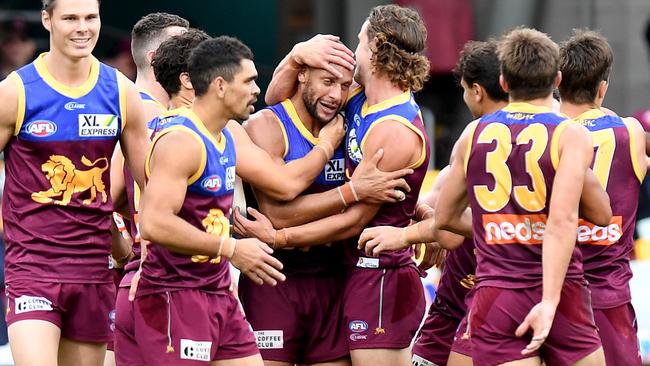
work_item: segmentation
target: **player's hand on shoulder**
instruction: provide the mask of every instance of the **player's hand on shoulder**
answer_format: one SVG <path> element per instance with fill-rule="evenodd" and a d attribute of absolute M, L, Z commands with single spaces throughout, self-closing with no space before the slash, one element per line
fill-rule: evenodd
<path fill-rule="evenodd" d="M 410 188 L 403 176 L 414 173 L 412 169 L 401 169 L 390 172 L 384 172 L 378 169 L 377 165 L 383 156 L 384 150 L 380 149 L 369 159 L 363 159 L 354 172 L 350 181 L 360 200 L 370 203 L 383 203 L 387 202 L 391 203 L 396 202 L 403 201 L 406 196 L 405 192 L 410 192 Z"/>
<path fill-rule="evenodd" d="M 232 257 L 230 259 L 231 263 L 252 280 L 259 285 L 267 284 L 272 286 L 276 285 L 278 281 L 284 281 L 285 277 L 280 271 L 283 267 L 281 262 L 272 256 L 273 250 L 266 244 L 254 238 L 246 238 L 237 240 Z"/>
<path fill-rule="evenodd" d="M 234 210 L 234 226 L 233 224 L 234 231 L 242 237 L 249 238 L 256 238 L 267 244 L 272 244 L 275 236 L 275 230 L 270 220 L 260 212 L 253 208 L 248 208 L 247 211 L 255 220 L 250 220 L 240 213 L 239 209 Z"/>
<path fill-rule="evenodd" d="M 345 134 L 344 119 L 339 113 L 335 118 L 324 126 L 320 131 L 319 136 L 319 143 L 324 142 L 328 142 L 331 146 L 332 150 L 336 148 L 341 142 Z"/>
<path fill-rule="evenodd" d="M 353 70 L 355 64 L 354 53 L 341 42 L 338 36 L 323 34 L 319 34 L 304 42 L 299 43 L 295 45 L 291 52 L 291 56 L 294 63 L 298 65 L 306 65 L 312 67 L 325 69 L 337 77 L 341 77 L 340 73 L 332 64 L 339 65 L 349 70 Z"/>

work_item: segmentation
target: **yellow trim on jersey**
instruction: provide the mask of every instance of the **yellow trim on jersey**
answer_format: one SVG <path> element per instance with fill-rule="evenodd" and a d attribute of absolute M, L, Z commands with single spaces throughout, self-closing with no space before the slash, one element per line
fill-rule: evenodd
<path fill-rule="evenodd" d="M 143 93 L 153 99 L 151 100 L 142 100 L 142 102 L 147 103 L 153 103 L 164 110 L 168 110 L 168 107 L 166 106 L 154 97 L 152 93 L 151 93 L 145 89 L 138 89 L 139 94 L 140 93 Z"/>
<path fill-rule="evenodd" d="M 564 129 L 571 123 L 577 123 L 573 120 L 568 119 L 564 121 L 557 125 L 553 132 L 550 149 L 550 154 L 552 165 L 555 170 L 558 168 L 559 162 L 559 143 L 561 135 Z"/>
<path fill-rule="evenodd" d="M 283 137 L 284 146 L 283 151 L 283 156 L 282 154 L 283 159 L 285 158 L 288 153 L 289 145 L 288 140 L 288 136 L 284 125 L 280 119 L 276 114 L 272 112 L 272 113 L 275 118 L 274 118 L 278 123 L 282 133 Z"/>
<path fill-rule="evenodd" d="M 467 173 L 469 158 L 471 151 L 473 139 L 479 120 L 478 119 L 476 120 L 471 122 L 468 126 L 468 131 L 469 131 L 468 135 L 467 144 L 466 148 L 465 155 L 463 158 L 463 162 L 465 175 L 467 175 Z"/>
<path fill-rule="evenodd" d="M 591 109 L 584 112 L 578 116 L 573 119 L 577 122 L 578 122 L 590 119 L 596 119 L 602 117 L 606 115 L 604 112 L 599 109 Z"/>
<path fill-rule="evenodd" d="M 366 132 L 361 142 L 360 147 L 361 151 L 363 152 L 366 141 L 372 130 L 376 126 L 380 123 L 389 120 L 395 121 L 404 125 L 408 128 L 414 132 L 420 137 L 422 144 L 421 154 L 419 158 L 415 163 L 408 166 L 407 168 L 413 169 L 419 167 L 425 161 L 426 157 L 426 140 L 422 132 L 415 126 L 410 121 L 403 117 L 398 115 L 388 115 L 378 119 L 372 123 Z"/>
<path fill-rule="evenodd" d="M 369 114 L 378 112 L 400 104 L 406 103 L 411 97 L 411 93 L 409 89 L 403 93 L 385 100 L 377 104 L 370 106 L 367 105 L 367 100 L 363 103 L 361 111 L 361 116 L 365 118 Z"/>
<path fill-rule="evenodd" d="M 316 145 L 319 141 L 319 137 L 314 137 L 312 133 L 306 128 L 298 115 L 296 110 L 293 104 L 290 99 L 285 99 L 281 104 L 289 116 L 292 122 L 299 131 L 301 135 L 314 145 Z"/>
<path fill-rule="evenodd" d="M 628 131 L 630 144 L 629 143 L 630 149 L 632 165 L 635 173 L 641 184 L 645 177 L 645 170 L 643 170 L 639 164 L 636 151 L 637 147 L 637 137 L 632 124 L 635 123 L 639 124 L 639 122 L 635 119 L 629 117 L 627 118 L 622 118 Z M 644 144 L 646 142 L 640 142 Z"/>
<path fill-rule="evenodd" d="M 16 119 L 14 130 L 14 136 L 18 135 L 22 127 L 24 121 L 25 109 L 25 90 L 23 82 L 19 75 L 15 72 L 13 72 L 7 77 L 11 77 L 14 81 L 17 89 L 17 101 L 18 103 Z"/>
<path fill-rule="evenodd" d="M 79 98 L 89 93 L 95 86 L 98 80 L 100 67 L 99 62 L 95 57 L 91 57 L 91 65 L 89 77 L 87 79 L 82 85 L 75 87 L 70 87 L 61 83 L 54 78 L 47 69 L 44 58 L 47 52 L 42 54 L 34 61 L 34 65 L 38 73 L 49 86 L 65 96 L 75 99 Z"/>
<path fill-rule="evenodd" d="M 149 164 L 152 153 L 156 143 L 160 138 L 169 133 L 174 131 L 178 131 L 187 132 L 197 140 L 202 148 L 201 151 L 200 165 L 196 172 L 192 176 L 188 178 L 188 186 L 194 183 L 200 178 L 204 171 L 207 161 L 207 152 L 203 141 L 199 135 L 188 127 L 180 125 L 175 125 L 162 130 L 156 135 L 151 144 L 145 160 L 145 172 L 147 177 L 150 177 L 151 173 Z"/>
<path fill-rule="evenodd" d="M 364 90 L 363 86 L 357 85 L 355 88 L 349 91 L 346 101 L 346 103 L 355 96 Z"/>
<path fill-rule="evenodd" d="M 197 128 L 202 133 L 210 140 L 220 153 L 224 152 L 226 144 L 226 138 L 223 132 L 223 128 L 219 135 L 219 140 L 217 140 L 207 128 L 201 119 L 190 109 L 186 107 L 182 107 L 177 109 L 178 114 L 186 117 L 192 121 L 192 122 Z"/>
<path fill-rule="evenodd" d="M 119 97 L 119 108 L 121 117 L 122 125 L 122 132 L 126 126 L 127 120 L 127 109 L 126 90 L 125 83 L 124 79 L 126 78 L 122 73 L 116 70 L 116 75 L 118 87 Z"/>
<path fill-rule="evenodd" d="M 509 112 L 533 113 L 553 113 L 552 109 L 548 107 L 535 105 L 529 103 L 521 102 L 513 102 L 505 106 L 502 111 Z"/>

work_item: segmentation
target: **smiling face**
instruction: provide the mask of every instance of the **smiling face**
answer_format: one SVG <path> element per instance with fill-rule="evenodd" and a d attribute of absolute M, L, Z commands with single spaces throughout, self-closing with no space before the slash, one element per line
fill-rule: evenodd
<path fill-rule="evenodd" d="M 341 67 L 336 67 L 343 76 L 339 79 L 326 70 L 311 68 L 300 75 L 302 98 L 308 112 L 318 123 L 325 124 L 332 120 L 341 109 L 352 81 L 352 71 Z"/>
<path fill-rule="evenodd" d="M 232 116 L 231 118 L 240 121 L 247 120 L 254 111 L 254 105 L 261 90 L 256 83 L 258 74 L 253 61 L 249 59 L 242 59 L 240 63 L 240 67 L 238 71 L 230 82 L 225 82 L 226 90 L 224 94 L 224 102 Z"/>
<path fill-rule="evenodd" d="M 55 5 L 52 10 L 51 14 L 44 10 L 42 13 L 42 22 L 44 26 L 50 33 L 50 46 L 51 50 L 55 50 L 71 58 L 82 58 L 90 56 L 96 44 L 100 30 L 101 25 L 99 13 L 99 4 L 97 0 L 57 0 Z"/>

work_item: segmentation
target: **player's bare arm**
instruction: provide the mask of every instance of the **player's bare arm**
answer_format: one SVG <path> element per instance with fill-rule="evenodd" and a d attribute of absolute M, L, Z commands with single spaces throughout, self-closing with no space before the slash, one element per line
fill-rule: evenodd
<path fill-rule="evenodd" d="M 580 201 L 580 217 L 597 225 L 601 226 L 605 226 L 609 225 L 612 216 L 612 212 L 608 195 L 601 185 L 597 178 L 591 169 L 588 169 L 585 175 L 583 189 Z"/>
<path fill-rule="evenodd" d="M 142 238 L 164 246 L 171 250 L 182 254 L 193 255 L 199 254 L 214 257 L 221 255 L 230 258 L 233 264 L 258 283 L 265 282 L 274 285 L 285 277 L 278 271 L 283 267 L 281 263 L 269 254 L 273 252 L 269 247 L 255 239 L 244 239 L 237 241 L 233 239 L 212 235 L 193 226 L 177 215 L 183 204 L 189 180 L 200 168 L 201 147 L 196 144 L 192 136 L 184 132 L 176 131 L 162 136 L 152 148 L 149 164 L 150 176 L 148 187 L 142 197 L 141 228 Z"/>
<path fill-rule="evenodd" d="M 348 69 L 352 70 L 355 64 L 354 57 L 354 53 L 346 47 L 343 43 L 339 42 L 339 37 L 332 35 L 317 35 L 307 41 L 302 42 L 295 45 L 292 50 L 280 63 L 274 72 L 272 80 L 267 89 L 265 96 L 265 104 L 270 105 L 278 103 L 287 98 L 291 97 L 296 92 L 298 73 L 304 65 L 327 70 L 336 76 L 340 76 L 340 72 L 331 64 L 336 64 Z"/>
<path fill-rule="evenodd" d="M 560 136 L 559 149 L 559 161 L 553 184 L 548 216 L 542 246 L 543 290 L 542 301 L 533 307 L 516 332 L 517 336 L 522 336 L 531 328 L 533 332 L 533 339 L 521 353 L 530 354 L 540 347 L 549 333 L 560 297 L 571 255 L 575 246 L 578 221 L 578 208 L 583 187 L 585 174 L 591 163 L 593 155 L 593 145 L 588 132 L 583 126 L 576 124 L 569 124 Z"/>
<path fill-rule="evenodd" d="M 145 117 L 141 100 L 135 85 L 122 75 L 120 75 L 125 86 L 126 92 L 126 112 L 127 120 L 123 125 L 122 135 L 120 139 L 120 145 L 130 172 L 143 192 L 145 179 L 144 174 L 144 162 L 149 143 Z"/>
<path fill-rule="evenodd" d="M 440 230 L 446 230 L 467 237 L 472 237 L 471 213 L 467 207 L 468 203 L 465 170 L 465 155 L 470 133 L 475 128 L 476 124 L 471 122 L 467 127 L 459 139 L 454 149 L 456 152 L 453 157 L 446 180 L 442 185 L 437 204 L 435 208 L 434 225 L 434 234 Z M 451 246 L 446 249 L 453 249 L 456 247 Z"/>
<path fill-rule="evenodd" d="M 110 179 L 111 185 L 110 190 L 112 201 L 113 201 L 114 211 L 122 215 L 123 216 L 130 217 L 130 213 L 128 208 L 128 204 L 125 186 L 123 165 L 124 167 L 124 157 L 121 151 L 121 146 L 117 144 L 113 153 L 110 166 Z"/>
<path fill-rule="evenodd" d="M 2 113 L 0 113 L 0 148 L 4 149 L 4 148 L 14 134 L 15 132 L 18 113 L 19 98 L 16 84 L 17 82 L 18 76 L 14 74 L 11 74 L 0 83 L 0 98 L 3 102 L 3 106 Z"/>
<path fill-rule="evenodd" d="M 358 248 L 365 251 L 367 255 L 376 256 L 385 251 L 393 251 L 405 248 L 416 243 L 419 252 L 420 243 L 427 243 L 424 248 L 432 254 L 440 251 L 440 247 L 456 247 L 463 243 L 464 237 L 444 230 L 439 230 L 434 233 L 434 208 L 439 196 L 441 187 L 444 183 L 449 172 L 449 166 L 446 166 L 438 175 L 430 192 L 419 203 L 416 210 L 416 218 L 419 222 L 404 228 L 388 226 L 379 226 L 365 229 L 359 237 Z"/>
<path fill-rule="evenodd" d="M 297 196 L 294 200 L 286 202 L 274 200 L 258 189 L 255 193 L 262 212 L 269 218 L 275 228 L 282 228 L 304 224 L 325 217 L 339 213 L 347 207 L 339 188 L 335 188 L 321 193 Z M 355 171 L 348 185 L 352 184 L 360 201 L 375 203 L 386 202 L 398 202 L 403 196 L 402 191 L 410 190 L 405 180 L 400 178 L 402 175 L 411 173 L 412 169 L 402 169 L 394 172 L 384 173 L 377 168 L 378 159 L 383 155 L 383 151 L 370 158 L 365 160 Z M 285 151 L 283 135 L 275 115 L 267 110 L 261 110 L 244 124 L 245 129 L 253 142 L 268 153 L 278 165 L 285 165 L 283 158 Z M 235 212 L 236 218 L 240 216 Z"/>
<path fill-rule="evenodd" d="M 248 233 L 276 247 L 306 247 L 349 238 L 361 233 L 367 223 L 375 216 L 381 205 L 379 204 L 360 203 L 352 206 L 342 213 L 298 226 L 275 231 L 268 220 L 245 221 L 245 228 L 241 221 L 237 230 Z M 380 149 L 384 149 L 384 157 L 379 163 L 378 168 L 383 171 L 388 171 L 402 169 L 411 165 L 420 158 L 421 148 L 403 149 L 402 146 L 421 146 L 421 141 L 416 134 L 399 123 L 391 120 L 387 120 L 376 126 L 369 134 L 364 149 L 364 156 L 372 156 Z M 397 146 L 394 141 L 401 141 Z"/>
<path fill-rule="evenodd" d="M 344 134 L 342 117 L 338 117 L 323 128 L 320 133 L 319 142 L 313 150 L 304 157 L 285 165 L 278 164 L 262 149 L 253 143 L 243 127 L 234 121 L 230 121 L 226 126 L 233 136 L 237 155 L 237 174 L 242 178 L 274 199 L 286 201 L 294 199 L 312 183 L 332 156 L 334 151 L 334 146 L 338 146 Z"/>

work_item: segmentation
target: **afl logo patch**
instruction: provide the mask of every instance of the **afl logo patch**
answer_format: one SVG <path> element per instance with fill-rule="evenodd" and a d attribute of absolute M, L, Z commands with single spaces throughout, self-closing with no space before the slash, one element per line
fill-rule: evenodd
<path fill-rule="evenodd" d="M 201 182 L 201 186 L 208 191 L 212 192 L 216 192 L 219 191 L 222 185 L 222 181 L 220 177 L 217 175 L 214 175 L 207 177 Z"/>
<path fill-rule="evenodd" d="M 26 133 L 36 137 L 45 137 L 53 135 L 57 130 L 57 126 L 54 122 L 45 120 L 40 120 L 34 121 L 28 123 L 25 128 Z"/>

